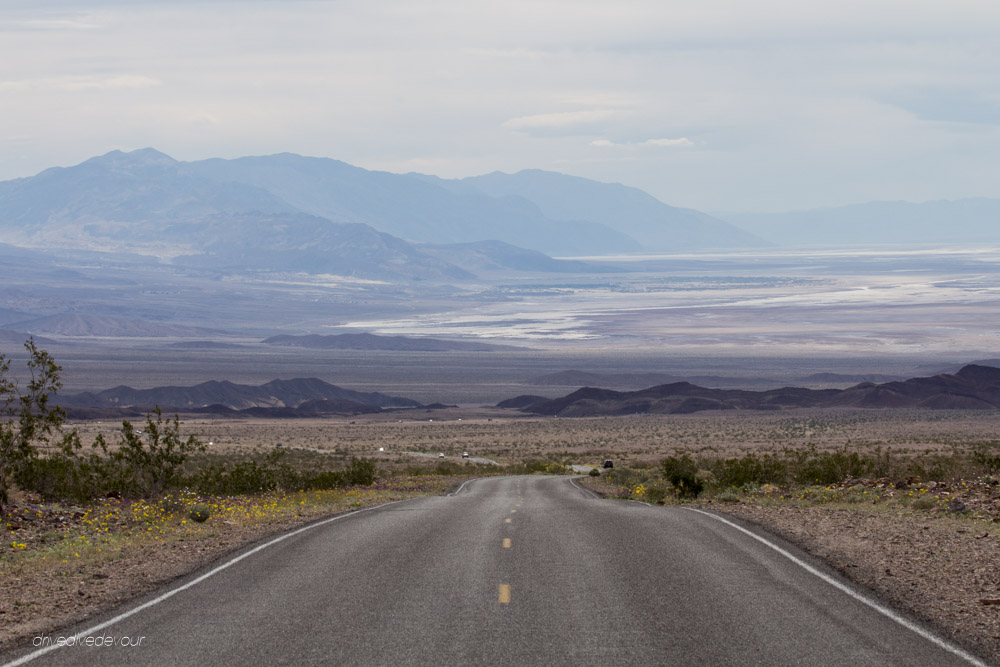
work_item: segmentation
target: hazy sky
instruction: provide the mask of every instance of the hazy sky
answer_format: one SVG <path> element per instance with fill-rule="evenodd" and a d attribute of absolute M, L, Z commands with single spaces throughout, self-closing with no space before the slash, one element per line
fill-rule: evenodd
<path fill-rule="evenodd" d="M 641 187 L 668 203 L 708 210 L 784 210 L 883 199 L 927 200 L 1000 195 L 1000 6 L 995 0 L 685 0 L 547 1 L 411 0 L 322 1 L 212 0 L 73 1 L 1 0 L 0 16 L 0 179 L 31 175 L 51 165 L 71 165 L 107 151 L 151 146 L 182 160 L 289 152 L 335 158 L 366 168 L 430 173 L 452 177 L 536 167 Z"/>

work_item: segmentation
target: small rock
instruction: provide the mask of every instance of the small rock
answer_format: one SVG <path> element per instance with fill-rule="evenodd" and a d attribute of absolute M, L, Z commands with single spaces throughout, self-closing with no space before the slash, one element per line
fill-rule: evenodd
<path fill-rule="evenodd" d="M 980 604 L 989 606 L 1000 605 L 1000 598 L 983 598 L 978 600 Z"/>
<path fill-rule="evenodd" d="M 968 507 L 964 502 L 957 498 L 954 498 L 948 502 L 948 510 L 953 513 L 962 513 L 968 511 Z"/>

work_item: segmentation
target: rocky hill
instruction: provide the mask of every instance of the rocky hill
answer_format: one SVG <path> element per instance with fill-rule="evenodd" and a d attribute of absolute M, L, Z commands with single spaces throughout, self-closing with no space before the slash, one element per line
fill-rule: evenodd
<path fill-rule="evenodd" d="M 697 383 L 703 386 L 723 387 L 728 385 L 776 387 L 782 384 L 773 379 L 753 377 L 744 378 L 707 375 L 700 375 L 681 377 L 665 373 L 646 372 L 628 373 L 598 373 L 576 370 L 567 370 L 536 377 L 526 381 L 526 384 L 541 386 L 556 386 L 567 387 L 571 386 L 586 387 L 641 388 L 664 384 L 683 382 Z"/>
<path fill-rule="evenodd" d="M 709 410 L 779 410 L 791 408 L 814 408 L 847 407 L 879 409 L 908 408 L 995 410 L 1000 409 L 1000 369 L 986 366 L 968 365 L 955 374 L 946 374 L 878 384 L 865 382 L 846 389 L 811 389 L 792 387 L 762 391 L 705 388 L 684 382 L 661 385 L 637 391 L 625 392 L 586 387 L 560 398 L 533 402 L 511 400 L 507 405 L 522 404 L 521 411 L 564 417 L 580 417 L 652 413 L 661 414 L 683 414 Z"/>
<path fill-rule="evenodd" d="M 226 381 L 211 381 L 189 387 L 171 386 L 143 389 L 120 386 L 100 392 L 58 396 L 57 403 L 65 408 L 108 409 L 136 408 L 145 409 L 159 406 L 166 411 L 188 411 L 199 409 L 206 411 L 244 410 L 252 408 L 275 408 L 317 410 L 316 401 L 327 401 L 331 405 L 365 406 L 372 409 L 417 407 L 421 404 L 414 400 L 377 393 L 365 393 L 342 388 L 315 378 L 300 378 L 289 380 L 275 380 L 259 386 L 238 384 Z"/>

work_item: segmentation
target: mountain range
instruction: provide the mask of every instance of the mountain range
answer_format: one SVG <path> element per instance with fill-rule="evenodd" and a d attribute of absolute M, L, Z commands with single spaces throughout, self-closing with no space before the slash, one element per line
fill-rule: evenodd
<path fill-rule="evenodd" d="M 78 409 L 132 409 L 147 410 L 159 405 L 164 411 L 187 411 L 213 408 L 208 412 L 222 412 L 260 408 L 302 409 L 306 405 L 306 411 L 318 412 L 324 404 L 331 408 L 327 412 L 355 412 L 363 408 L 367 411 L 389 408 L 406 408 L 417 407 L 421 404 L 414 400 L 377 393 L 358 392 L 333 385 L 316 378 L 298 378 L 290 380 L 274 380 L 262 385 L 246 385 L 223 381 L 211 381 L 188 387 L 170 386 L 142 389 L 121 386 L 102 391 L 58 396 L 56 402 L 63 408 Z"/>
<path fill-rule="evenodd" d="M 671 207 L 634 188 L 537 171 L 452 181 L 427 176 L 370 171 L 335 160 L 286 154 L 182 163 L 149 147 L 127 153 L 114 151 L 74 166 L 50 168 L 32 177 L 0 182 L 0 241 L 17 247 L 124 253 L 154 256 L 180 266 L 321 273 L 389 281 L 410 280 L 454 281 L 472 278 L 472 272 L 448 260 L 451 255 L 466 266 L 559 272 L 584 266 L 556 262 L 545 254 L 602 254 L 617 252 L 694 250 L 760 244 L 758 240 L 728 224 L 697 212 Z"/>
<path fill-rule="evenodd" d="M 538 414 L 563 417 L 582 417 L 637 414 L 685 414 L 709 410 L 778 410 L 790 408 L 821 408 L 842 407 L 865 408 L 905 408 L 995 410 L 1000 409 L 1000 368 L 970 364 L 955 373 L 878 384 L 867 382 L 845 389 L 812 389 L 792 387 L 763 391 L 706 388 L 684 382 L 661 385 L 637 391 L 623 392 L 590 387 L 583 388 L 557 399 L 522 396 L 502 402 L 497 406 Z"/>

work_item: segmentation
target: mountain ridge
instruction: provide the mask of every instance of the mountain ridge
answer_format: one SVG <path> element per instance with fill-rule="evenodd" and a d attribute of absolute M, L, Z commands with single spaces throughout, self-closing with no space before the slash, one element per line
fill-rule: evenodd
<path fill-rule="evenodd" d="M 1000 410 L 1000 368 L 969 364 L 953 375 L 945 374 L 877 384 L 868 382 L 844 389 L 813 389 L 790 387 L 761 391 L 704 388 L 687 382 L 666 384 L 635 391 L 617 391 L 593 387 L 584 387 L 565 396 L 526 404 L 523 396 L 508 400 L 507 405 L 521 405 L 520 411 L 560 417 L 580 417 L 637 414 L 685 414 L 709 410 L 777 410 L 808 407 L 819 408 L 849 407 L 886 409 L 905 408 Z"/>
<path fill-rule="evenodd" d="M 53 402 L 61 406 L 71 408 L 148 408 L 159 406 L 165 410 L 186 410 L 222 406 L 231 410 L 243 410 L 251 408 L 298 408 L 312 400 L 343 401 L 374 408 L 405 408 L 418 407 L 420 402 L 402 397 L 396 397 L 376 392 L 360 392 L 343 388 L 316 378 L 296 378 L 289 380 L 276 379 L 261 385 L 246 385 L 225 381 L 213 380 L 191 386 L 166 386 L 147 389 L 136 389 L 123 385 L 102 391 L 56 396 Z"/>

